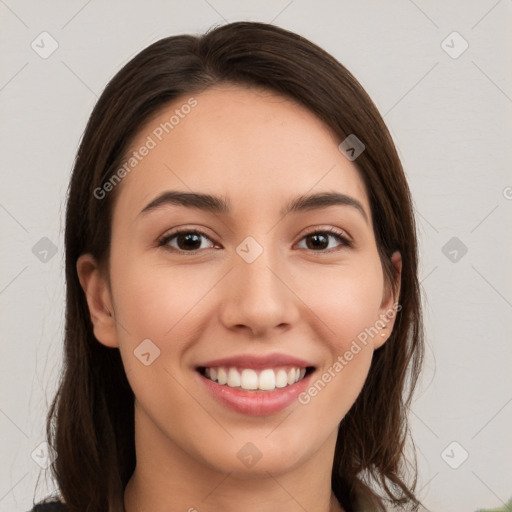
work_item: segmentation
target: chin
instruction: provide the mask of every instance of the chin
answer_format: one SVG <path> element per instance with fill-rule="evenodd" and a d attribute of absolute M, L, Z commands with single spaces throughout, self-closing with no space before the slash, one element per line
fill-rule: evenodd
<path fill-rule="evenodd" d="M 286 435 L 277 436 L 271 440 L 264 438 L 269 433 L 268 429 L 259 436 L 243 435 L 242 439 L 230 440 L 221 451 L 215 450 L 215 453 L 202 454 L 206 456 L 205 463 L 212 469 L 221 473 L 230 474 L 233 478 L 247 479 L 268 478 L 269 473 L 275 476 L 285 474 L 293 470 L 310 457 L 314 455 L 315 450 L 310 435 L 307 443 L 308 436 L 304 436 L 305 441 L 286 442 Z M 309 447 L 308 452 L 304 451 L 305 446 Z"/>

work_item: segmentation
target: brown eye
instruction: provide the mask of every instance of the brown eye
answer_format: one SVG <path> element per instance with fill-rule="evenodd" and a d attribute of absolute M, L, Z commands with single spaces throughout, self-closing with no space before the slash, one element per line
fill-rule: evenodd
<path fill-rule="evenodd" d="M 207 248 L 202 246 L 202 238 L 211 241 L 207 235 L 199 231 L 191 230 L 183 230 L 181 231 L 175 232 L 165 236 L 159 243 L 159 246 L 165 246 L 178 251 L 187 252 L 193 252 L 200 249 Z M 175 241 L 176 246 L 170 242 Z"/>
<path fill-rule="evenodd" d="M 343 232 L 333 229 L 327 230 L 319 230 L 306 234 L 301 241 L 306 239 L 306 249 L 318 252 L 322 251 L 326 251 L 330 252 L 333 248 L 332 244 L 330 247 L 330 241 L 335 239 L 341 242 L 341 246 L 351 247 L 352 246 L 349 240 L 344 236 Z M 335 246 L 333 250 L 337 250 Z"/>

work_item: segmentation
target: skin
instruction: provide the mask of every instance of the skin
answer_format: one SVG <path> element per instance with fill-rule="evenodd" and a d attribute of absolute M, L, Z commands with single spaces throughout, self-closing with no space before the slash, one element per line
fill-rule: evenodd
<path fill-rule="evenodd" d="M 135 398 L 135 413 L 137 466 L 125 492 L 126 511 L 163 511 L 334 511 L 343 510 L 330 490 L 331 471 L 338 426 L 358 396 L 368 374 L 373 352 L 385 343 L 395 320 L 387 321 L 386 337 L 369 337 L 366 345 L 307 406 L 297 402 L 278 413 L 257 418 L 226 409 L 207 393 L 194 368 L 198 363 L 232 354 L 282 352 L 313 362 L 320 377 L 364 329 L 374 325 L 397 301 L 385 283 L 373 232 L 369 199 L 354 162 L 345 158 L 338 149 L 339 138 L 307 109 L 275 93 L 223 84 L 194 95 L 199 104 L 119 183 L 113 217 L 109 276 L 102 273 L 92 255 L 82 255 L 76 267 L 88 301 L 96 339 L 105 346 L 118 348 Z M 193 191 L 225 196 L 234 209 L 230 215 L 214 214 L 171 204 L 139 216 L 141 210 L 164 190 Z M 368 223 L 354 207 L 338 206 L 280 216 L 279 210 L 294 196 L 322 191 L 340 191 L 360 201 L 369 219 Z M 157 241 L 176 227 L 202 230 L 206 235 L 195 255 L 175 238 L 164 248 Z M 173 102 L 140 129 L 132 148 L 140 147 L 154 128 L 188 100 L 188 96 Z M 355 244 L 351 249 L 329 234 L 328 243 L 319 249 L 307 244 L 307 234 L 331 228 L 343 230 Z M 133 352 L 147 337 L 160 349 L 160 356 L 146 367 Z M 235 250 L 250 235 L 265 249 L 250 265 Z M 254 444 L 263 456 L 251 469 L 242 464 L 236 453 L 248 442 Z M 396 252 L 392 259 L 400 283 L 401 257 Z"/>

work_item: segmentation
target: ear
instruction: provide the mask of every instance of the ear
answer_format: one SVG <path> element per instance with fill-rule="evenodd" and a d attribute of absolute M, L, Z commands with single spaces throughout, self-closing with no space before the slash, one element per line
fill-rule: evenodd
<path fill-rule="evenodd" d="M 115 322 L 111 296 L 107 280 L 101 272 L 98 264 L 93 256 L 89 254 L 84 254 L 78 258 L 76 267 L 81 286 L 84 291 L 88 305 L 94 333 L 97 340 L 104 345 L 112 348 L 119 346 L 115 326 Z"/>
<path fill-rule="evenodd" d="M 402 260 L 400 252 L 395 251 L 391 257 L 391 261 L 395 270 L 395 279 L 396 293 L 393 289 L 386 281 L 384 288 L 385 288 L 381 305 L 379 312 L 379 320 L 375 323 L 379 330 L 378 336 L 375 336 L 374 346 L 375 350 L 381 347 L 389 338 L 393 329 L 397 313 L 398 299 L 400 294 L 401 282 Z"/>

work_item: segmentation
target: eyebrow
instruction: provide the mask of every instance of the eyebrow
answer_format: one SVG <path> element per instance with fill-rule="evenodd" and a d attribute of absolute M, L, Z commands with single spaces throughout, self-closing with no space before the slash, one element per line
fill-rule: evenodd
<path fill-rule="evenodd" d="M 201 210 L 217 214 L 223 214 L 228 215 L 231 210 L 229 201 L 223 197 L 200 193 L 175 191 L 165 191 L 154 199 L 146 206 L 142 209 L 139 215 L 148 213 L 166 205 L 177 205 Z M 344 194 L 336 192 L 322 192 L 310 195 L 302 195 L 292 199 L 288 202 L 280 212 L 283 217 L 289 213 L 301 212 L 325 208 L 333 206 L 348 206 L 357 210 L 364 218 L 368 224 L 368 217 L 364 208 L 360 202 L 354 198 Z"/>

